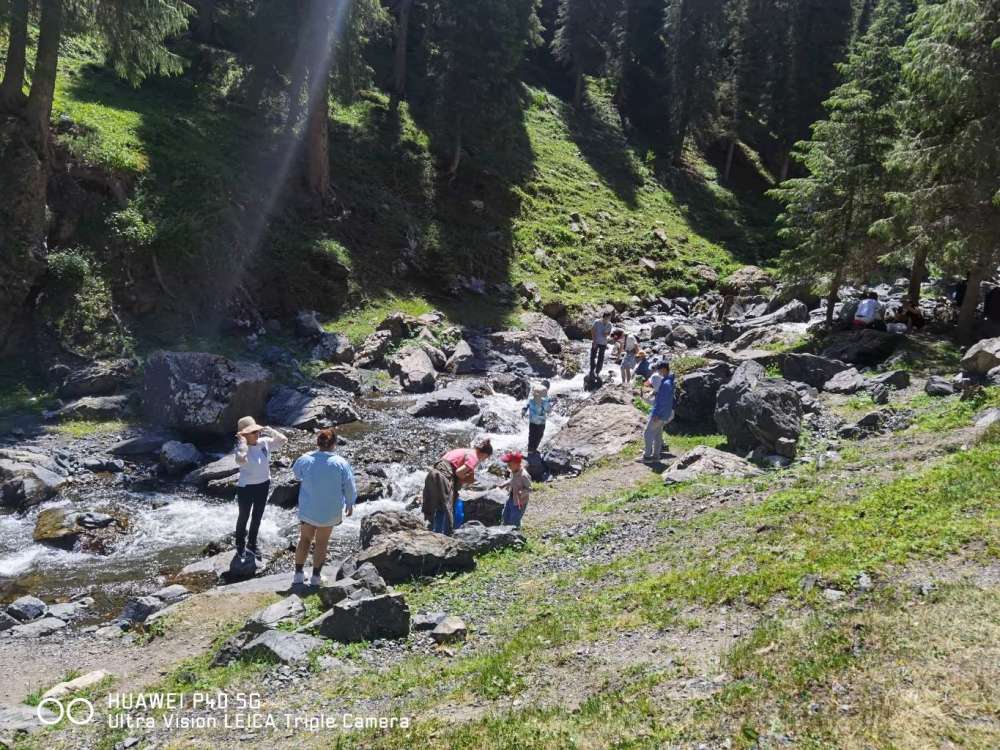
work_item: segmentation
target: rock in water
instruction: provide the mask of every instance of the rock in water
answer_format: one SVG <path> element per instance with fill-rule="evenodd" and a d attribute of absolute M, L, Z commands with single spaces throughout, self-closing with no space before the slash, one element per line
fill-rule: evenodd
<path fill-rule="evenodd" d="M 377 537 L 399 531 L 414 530 L 424 530 L 427 525 L 421 516 L 406 511 L 380 510 L 366 516 L 361 520 L 360 529 L 360 541 L 362 549 L 367 549 Z"/>
<path fill-rule="evenodd" d="M 719 390 L 715 414 L 716 423 L 720 431 L 727 436 L 729 444 L 738 450 L 749 450 L 761 445 L 772 452 L 777 448 L 779 437 L 797 441 L 801 430 L 802 407 L 799 392 L 785 380 L 767 378 L 764 368 L 756 362 L 747 362 L 738 367 L 729 383 Z"/>
<path fill-rule="evenodd" d="M 177 441 L 168 441 L 162 445 L 158 457 L 160 465 L 169 476 L 183 473 L 201 464 L 203 460 L 203 456 L 196 446 L 190 443 L 184 443 Z"/>
<path fill-rule="evenodd" d="M 434 575 L 444 572 L 472 570 L 475 566 L 472 549 L 455 539 L 421 529 L 396 532 L 376 537 L 371 546 L 357 555 L 358 565 L 368 562 L 372 563 L 387 582 L 394 583 L 422 576 Z"/>
<path fill-rule="evenodd" d="M 966 373 L 985 375 L 994 368 L 1000 366 L 1000 337 L 999 337 L 979 341 L 967 350 L 961 362 L 962 368 Z"/>
<path fill-rule="evenodd" d="M 409 346 L 397 353 L 389 363 L 389 373 L 398 378 L 403 390 L 410 393 L 427 393 L 433 391 L 437 380 L 436 370 L 430 357 L 424 349 L 418 346 Z"/>
<path fill-rule="evenodd" d="M 271 423 L 305 430 L 330 427 L 357 421 L 358 413 L 341 398 L 334 393 L 309 388 L 295 389 L 283 386 L 278 388 L 266 405 L 266 418 Z"/>
<path fill-rule="evenodd" d="M 415 405 L 408 410 L 411 415 L 419 417 L 428 417 L 462 419 L 472 418 L 479 414 L 479 406 L 476 400 L 469 391 L 457 386 L 450 386 L 442 390 L 422 396 Z"/>
<path fill-rule="evenodd" d="M 270 373 L 258 364 L 231 361 L 223 357 L 206 353 L 158 351 L 149 356 L 144 372 L 143 393 L 143 411 L 148 421 L 195 434 L 231 436 L 238 418 L 248 415 L 262 416 L 271 383 Z"/>
<path fill-rule="evenodd" d="M 361 599 L 346 599 L 333 606 L 331 610 L 308 626 L 326 638 L 346 643 L 369 641 L 382 638 L 404 638 L 409 634 L 410 614 L 402 594 L 381 594 L 380 595 Z"/>
<path fill-rule="evenodd" d="M 44 502 L 55 496 L 67 482 L 64 470 L 50 457 L 28 451 L 12 449 L 0 449 L 0 505 L 21 510 Z"/>
<path fill-rule="evenodd" d="M 753 464 L 738 456 L 705 446 L 698 446 L 673 463 L 662 475 L 665 483 L 670 484 L 685 482 L 704 476 L 743 477 L 754 476 L 762 473 Z"/>

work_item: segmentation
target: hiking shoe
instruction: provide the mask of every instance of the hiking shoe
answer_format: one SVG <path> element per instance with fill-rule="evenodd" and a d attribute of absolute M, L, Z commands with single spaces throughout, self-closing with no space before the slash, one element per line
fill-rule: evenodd
<path fill-rule="evenodd" d="M 292 586 L 304 584 L 304 572 L 295 572 L 293 579 Z"/>
<path fill-rule="evenodd" d="M 246 551 L 247 555 L 251 556 L 254 560 L 258 562 L 263 560 L 262 554 L 258 548 L 254 547 L 247 547 Z"/>
<path fill-rule="evenodd" d="M 315 587 L 321 586 L 323 582 L 322 576 L 313 574 L 310 578 L 309 585 Z"/>

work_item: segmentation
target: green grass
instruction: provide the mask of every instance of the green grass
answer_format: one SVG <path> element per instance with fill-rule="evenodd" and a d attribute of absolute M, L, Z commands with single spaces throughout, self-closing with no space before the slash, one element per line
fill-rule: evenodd
<path fill-rule="evenodd" d="M 71 420 L 54 425 L 47 429 L 52 432 L 69 438 L 82 438 L 90 436 L 122 432 L 130 426 L 128 422 L 117 420 Z"/>
<path fill-rule="evenodd" d="M 960 396 L 936 397 L 920 394 L 911 399 L 907 406 L 919 410 L 914 424 L 920 430 L 934 432 L 970 426 L 976 414 L 988 408 L 1000 406 L 1000 386 L 985 388 L 972 398 L 963 401 Z"/>

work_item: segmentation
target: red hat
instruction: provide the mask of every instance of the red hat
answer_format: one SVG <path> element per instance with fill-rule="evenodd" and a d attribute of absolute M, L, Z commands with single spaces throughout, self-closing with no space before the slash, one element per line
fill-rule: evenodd
<path fill-rule="evenodd" d="M 523 454 L 517 451 L 512 452 L 508 452 L 502 456 L 501 461 L 505 463 L 516 462 L 522 462 L 524 457 Z"/>

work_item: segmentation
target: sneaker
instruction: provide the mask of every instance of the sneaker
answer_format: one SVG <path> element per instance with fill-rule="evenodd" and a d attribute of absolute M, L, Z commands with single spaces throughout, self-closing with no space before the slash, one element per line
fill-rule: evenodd
<path fill-rule="evenodd" d="M 323 582 L 322 576 L 313 574 L 310 578 L 309 585 L 315 587 L 321 586 Z"/>
<path fill-rule="evenodd" d="M 259 562 L 263 560 L 262 554 L 258 548 L 254 547 L 247 547 L 246 551 L 247 555 L 251 556 L 254 560 Z"/>
<path fill-rule="evenodd" d="M 237 547 L 235 550 L 235 558 L 242 562 L 244 561 L 246 553 L 246 549 Z"/>
<path fill-rule="evenodd" d="M 304 584 L 304 572 L 295 572 L 293 579 L 292 585 L 300 585 Z"/>

